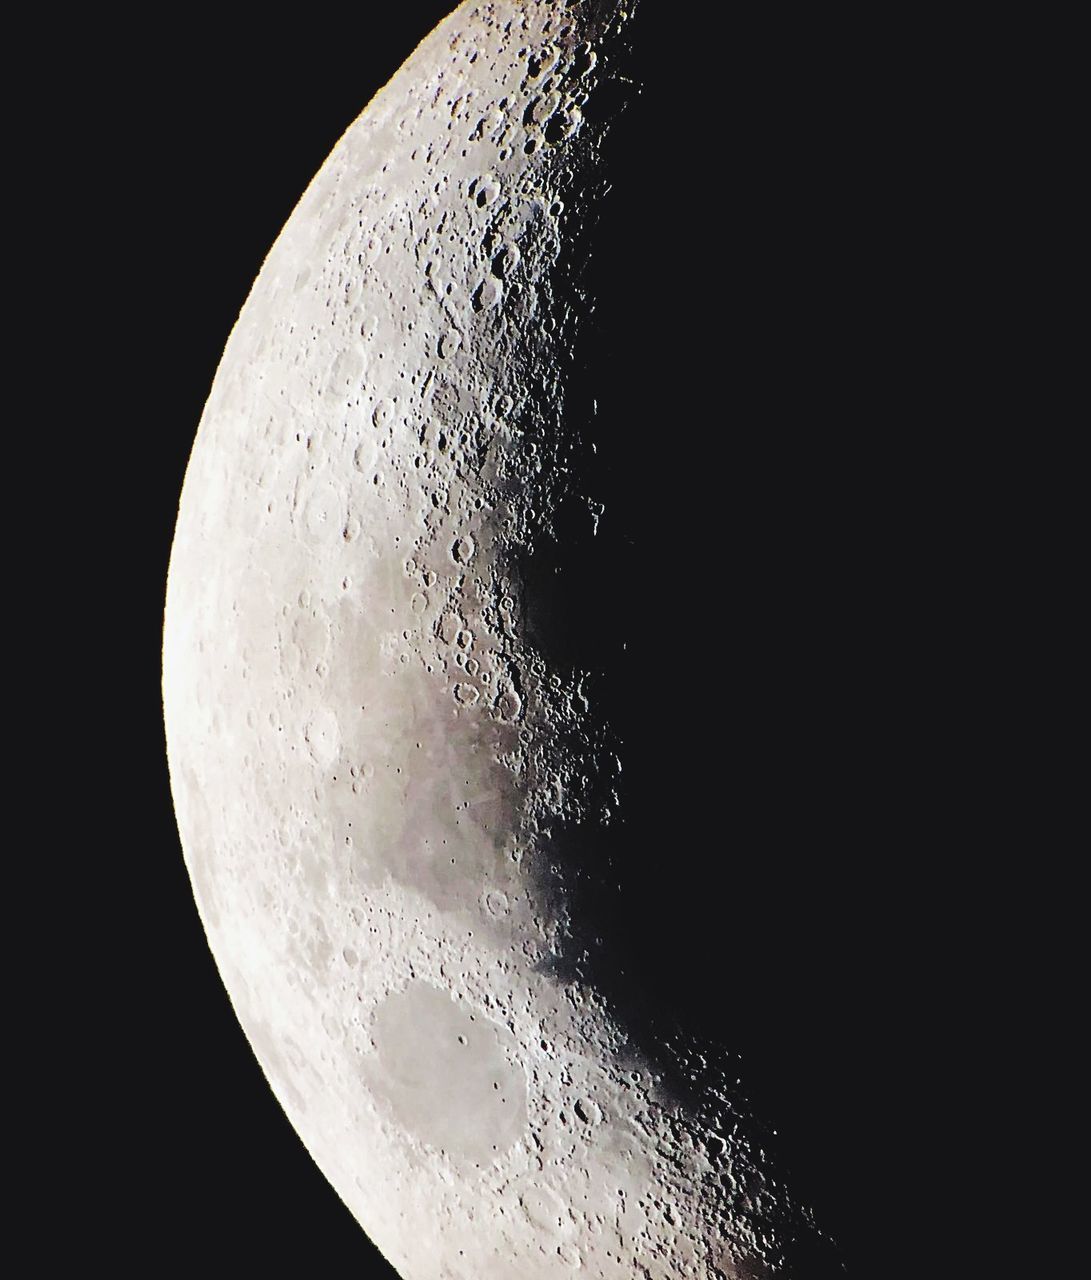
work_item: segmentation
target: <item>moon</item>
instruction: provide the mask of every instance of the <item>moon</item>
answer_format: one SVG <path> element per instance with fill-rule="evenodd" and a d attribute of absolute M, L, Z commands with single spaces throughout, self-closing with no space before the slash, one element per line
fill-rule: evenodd
<path fill-rule="evenodd" d="M 319 1167 L 361 1226 L 406 1280 L 545 1280 L 581 1273 L 605 1280 L 721 1280 L 791 1274 L 803 1250 L 829 1245 L 769 1154 L 763 1129 L 721 1048 L 643 1024 L 610 981 L 612 863 L 604 854 L 625 819 L 626 736 L 596 684 L 593 614 L 558 604 L 565 556 L 602 555 L 611 514 L 594 485 L 598 406 L 575 359 L 596 305 L 589 285 L 596 212 L 609 187 L 610 146 L 627 128 L 616 95 L 634 94 L 645 3 L 466 2 L 429 36 L 337 144 L 273 246 L 226 346 L 187 467 L 169 570 L 163 649 L 163 693 L 171 784 L 186 863 L 210 946 L 242 1027 L 276 1096 Z"/>

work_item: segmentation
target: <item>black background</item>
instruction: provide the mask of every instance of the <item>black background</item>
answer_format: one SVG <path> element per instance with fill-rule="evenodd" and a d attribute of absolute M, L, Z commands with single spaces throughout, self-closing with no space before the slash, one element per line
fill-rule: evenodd
<path fill-rule="evenodd" d="M 862 61 L 841 30 L 741 23 L 703 39 L 688 29 L 659 44 L 658 89 L 642 101 L 647 141 L 619 171 L 616 210 L 643 196 L 639 218 L 606 212 L 613 240 L 596 270 L 630 284 L 625 302 L 600 317 L 604 357 L 635 403 L 649 397 L 672 448 L 643 444 L 609 481 L 632 522 L 651 509 L 660 561 L 619 570 L 610 607 L 637 612 L 650 674 L 677 692 L 649 707 L 641 732 L 661 745 L 640 786 L 674 798 L 675 823 L 659 817 L 634 855 L 629 952 L 651 999 L 676 998 L 694 1020 L 730 1018 L 752 1092 L 783 1137 L 786 1159 L 858 1275 L 879 1274 L 907 1231 L 903 1168 L 927 1158 L 914 1122 L 939 1052 L 927 1015 L 953 834 L 943 825 L 943 793 L 959 788 L 959 710 L 943 707 L 943 743 L 936 744 L 938 646 L 949 664 L 965 578 L 936 563 L 948 516 L 936 478 L 922 474 L 935 418 L 912 357 L 934 358 L 918 325 L 921 193 L 898 190 L 888 160 L 910 150 L 898 101 L 883 94 L 885 39 Z M 173 825 L 160 720 L 158 663 L 164 578 L 184 466 L 225 339 L 269 247 L 333 143 L 448 6 L 409 3 L 375 18 L 229 34 L 208 25 L 150 31 L 127 53 L 100 22 L 68 33 L 75 63 L 82 35 L 93 55 L 68 84 L 66 122 L 45 144 L 63 162 L 61 245 L 76 287 L 63 289 L 66 323 L 97 356 L 79 375 L 68 474 L 95 478 L 76 563 L 71 636 L 96 669 L 79 715 L 124 743 L 107 765 L 85 752 L 102 850 L 87 874 L 95 976 L 70 978 L 94 1063 L 74 1093 L 73 1166 L 92 1208 L 83 1234 L 125 1274 L 170 1266 L 391 1275 L 316 1169 L 273 1099 L 237 1025 L 204 942 Z M 634 370 L 676 368 L 679 396 L 638 383 Z"/>

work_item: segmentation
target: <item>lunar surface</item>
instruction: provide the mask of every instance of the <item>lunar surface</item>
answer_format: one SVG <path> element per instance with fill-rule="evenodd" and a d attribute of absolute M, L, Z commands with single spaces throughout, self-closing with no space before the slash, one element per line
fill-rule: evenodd
<path fill-rule="evenodd" d="M 182 496 L 167 586 L 163 687 L 171 781 L 184 853 L 209 943 L 242 1026 L 275 1094 L 321 1170 L 404 1280 L 681 1280 L 815 1274 L 798 1261 L 827 1242 L 778 1171 L 722 1046 L 640 1025 L 614 982 L 598 981 L 597 955 L 610 953 L 612 861 L 624 807 L 625 736 L 595 687 L 593 618 L 575 609 L 558 630 L 563 555 L 600 545 L 610 514 L 593 484 L 597 404 L 573 358 L 596 304 L 587 282 L 596 207 L 608 188 L 611 136 L 627 127 L 617 97 L 632 89 L 644 4 L 497 1 L 464 4 L 422 44 L 338 143 L 271 250 L 228 343 L 200 425 Z"/>

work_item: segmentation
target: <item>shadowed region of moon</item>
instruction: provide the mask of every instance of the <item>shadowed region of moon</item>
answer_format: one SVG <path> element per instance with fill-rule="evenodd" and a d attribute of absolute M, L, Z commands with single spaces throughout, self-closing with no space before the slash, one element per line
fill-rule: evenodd
<path fill-rule="evenodd" d="M 188 468 L 170 567 L 164 647 L 164 695 L 172 784 L 184 849 L 207 934 L 242 1024 L 289 1119 L 349 1209 L 406 1280 L 551 1280 L 577 1269 L 605 1280 L 706 1280 L 824 1274 L 838 1254 L 814 1206 L 821 1161 L 786 1160 L 776 1131 L 788 1091 L 762 1082 L 812 1070 L 829 1026 L 807 982 L 843 971 L 835 916 L 814 911 L 819 863 L 792 812 L 827 821 L 825 782 L 792 762 L 821 748 L 818 720 L 837 704 L 835 655 L 772 543 L 796 543 L 809 487 L 792 453 L 757 329 L 776 323 L 760 300 L 783 291 L 775 262 L 733 270 L 760 241 L 723 236 L 714 217 L 684 218 L 695 151 L 711 143 L 656 92 L 664 29 L 649 1 L 465 3 L 430 36 L 342 138 L 273 247 L 226 348 Z M 791 946 L 815 957 L 809 976 L 786 962 Z"/>

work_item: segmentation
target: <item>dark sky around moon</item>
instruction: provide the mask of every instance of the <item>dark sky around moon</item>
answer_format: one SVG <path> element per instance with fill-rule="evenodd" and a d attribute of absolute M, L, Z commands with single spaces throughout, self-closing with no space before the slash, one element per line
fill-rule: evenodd
<path fill-rule="evenodd" d="M 611 238 L 593 267 L 604 287 L 598 338 L 618 405 L 642 409 L 630 460 L 604 479 L 628 528 L 641 528 L 647 559 L 621 562 L 606 594 L 634 641 L 629 670 L 641 695 L 607 694 L 643 744 L 632 792 L 661 798 L 633 852 L 625 899 L 633 999 L 677 1008 L 696 1024 L 731 1027 L 754 1099 L 780 1133 L 786 1160 L 858 1274 L 874 1274 L 890 1243 L 897 1149 L 912 1139 L 893 1081 L 917 1055 L 909 919 L 932 859 L 928 764 L 918 752 L 927 700 L 919 655 L 934 639 L 934 621 L 915 612 L 910 540 L 932 537 L 911 504 L 913 461 L 898 444 L 914 412 L 913 389 L 894 376 L 884 316 L 911 249 L 884 239 L 878 154 L 893 135 L 859 108 L 875 71 L 848 58 L 838 34 L 752 29 L 664 34 L 656 74 L 663 90 L 641 102 L 645 144 L 634 145 L 605 216 Z M 122 630 L 127 673 L 142 691 L 116 801 L 99 815 L 126 833 L 105 876 L 128 909 L 100 947 L 109 998 L 99 1033 L 108 1061 L 83 1155 L 89 1180 L 105 1154 L 124 1171 L 109 1193 L 126 1225 L 99 1214 L 96 1226 L 124 1273 L 165 1256 L 184 1274 L 206 1267 L 392 1277 L 301 1146 L 247 1049 L 202 937 L 174 828 L 158 719 L 159 633 L 166 564 L 185 462 L 225 339 L 270 245 L 337 138 L 449 5 L 387 6 L 383 21 L 246 34 L 182 28 L 138 58 L 104 63 L 86 125 L 99 145 L 72 197 L 92 205 L 81 324 L 95 328 L 107 354 L 97 372 L 95 403 L 124 406 L 122 436 L 109 442 L 128 481 L 104 501 L 98 603 Z M 76 447 L 71 465 L 101 467 L 102 435 Z M 590 597 L 607 565 L 572 588 Z"/>

